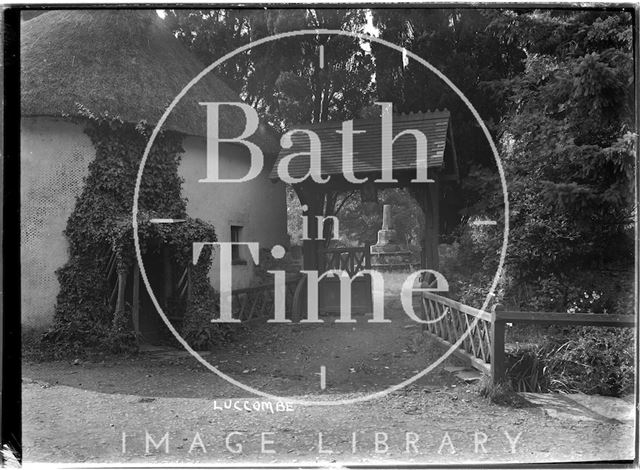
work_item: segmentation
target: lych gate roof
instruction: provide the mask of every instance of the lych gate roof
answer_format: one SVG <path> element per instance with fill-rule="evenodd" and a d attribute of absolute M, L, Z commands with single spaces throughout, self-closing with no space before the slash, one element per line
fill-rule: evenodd
<path fill-rule="evenodd" d="M 415 129 L 424 133 L 427 138 L 428 168 L 441 168 L 444 163 L 444 155 L 450 114 L 448 110 L 434 111 L 393 115 L 393 137 L 406 129 Z M 353 120 L 354 131 L 365 130 L 364 134 L 353 134 L 353 162 L 354 173 L 380 173 L 382 159 L 381 150 L 382 133 L 381 118 Z M 342 135 L 337 133 L 342 127 L 342 122 L 333 121 L 325 123 L 293 126 L 297 129 L 309 129 L 317 134 L 321 143 L 321 173 L 325 175 L 342 174 Z M 393 158 L 392 162 L 394 170 L 416 170 L 416 139 L 410 135 L 404 135 L 396 140 L 393 146 Z M 293 144 L 291 148 L 281 150 L 276 163 L 273 168 L 270 177 L 274 179 L 278 178 L 277 165 L 286 156 L 296 153 L 309 151 L 309 138 L 303 133 L 297 133 L 292 136 Z M 301 155 L 293 158 L 288 167 L 290 176 L 299 178 L 307 174 L 310 168 L 310 160 L 308 155 Z"/>
<path fill-rule="evenodd" d="M 77 114 L 76 102 L 81 104 L 95 114 L 107 113 L 133 123 L 143 120 L 155 125 L 175 96 L 205 67 L 176 38 L 153 10 L 60 10 L 47 12 L 21 24 L 21 111 L 23 116 L 56 116 Z M 240 102 L 238 94 L 210 72 L 188 93 L 170 115 L 163 128 L 191 135 L 206 136 L 206 110 L 199 102 Z M 225 107 L 221 109 L 220 137 L 236 137 L 244 130 L 244 114 L 236 108 Z M 267 153 L 276 154 L 279 149 L 277 141 L 262 127 L 253 139 Z"/>

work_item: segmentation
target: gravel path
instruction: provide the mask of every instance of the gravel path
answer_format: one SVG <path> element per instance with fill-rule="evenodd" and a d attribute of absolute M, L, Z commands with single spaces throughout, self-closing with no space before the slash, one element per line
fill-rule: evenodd
<path fill-rule="evenodd" d="M 422 383 L 378 400 L 336 407 L 298 406 L 247 398 L 233 386 L 185 361 L 147 361 L 143 366 L 135 362 L 67 364 L 63 363 L 25 364 L 23 384 L 23 437 L 25 462 L 37 462 L 234 463 L 287 463 L 400 461 L 412 463 L 519 462 L 611 460 L 633 458 L 633 425 L 598 422 L 579 422 L 549 418 L 538 408 L 511 408 L 494 405 L 479 396 L 473 387 L 444 376 L 446 384 Z M 353 392 L 330 395 L 336 398 L 352 397 Z M 265 379 L 256 374 L 252 378 L 256 383 Z"/>
<path fill-rule="evenodd" d="M 341 406 L 302 406 L 256 398 L 209 372 L 185 351 L 157 351 L 126 358 L 108 358 L 101 362 L 24 362 L 23 367 L 23 430 L 24 462 L 219 463 L 248 464 L 252 462 L 289 464 L 370 463 L 379 461 L 415 463 L 526 462 L 617 460 L 633 459 L 634 424 L 549 418 L 540 407 L 514 408 L 495 405 L 480 397 L 474 387 L 452 376 L 442 367 L 457 364 L 451 358 L 409 387 L 376 400 Z M 444 351 L 426 339 L 401 311 L 397 299 L 387 298 L 386 310 L 393 323 L 377 325 L 359 321 L 355 324 L 289 325 L 264 325 L 247 329 L 232 343 L 206 355 L 207 360 L 243 383 L 279 396 L 320 400 L 350 399 L 389 387 L 414 374 L 441 356 Z M 321 389 L 318 372 L 324 364 L 327 370 L 326 389 Z"/>

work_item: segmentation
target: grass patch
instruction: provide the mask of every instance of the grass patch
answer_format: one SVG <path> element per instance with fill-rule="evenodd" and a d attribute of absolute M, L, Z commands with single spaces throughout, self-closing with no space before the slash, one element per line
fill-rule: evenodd
<path fill-rule="evenodd" d="M 480 381 L 475 386 L 477 393 L 481 396 L 488 399 L 493 403 L 500 406 L 507 406 L 517 408 L 529 407 L 531 405 L 520 395 L 514 389 L 510 382 L 502 382 L 495 385 L 489 376 L 483 375 Z"/>

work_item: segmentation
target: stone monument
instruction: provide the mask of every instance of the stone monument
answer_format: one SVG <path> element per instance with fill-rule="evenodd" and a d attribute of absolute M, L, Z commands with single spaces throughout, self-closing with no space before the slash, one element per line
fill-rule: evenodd
<path fill-rule="evenodd" d="M 383 207 L 383 221 L 382 228 L 378 232 L 376 244 L 370 247 L 372 269 L 383 271 L 412 269 L 412 254 L 403 244 L 398 241 L 396 232 L 393 228 L 393 224 L 391 214 L 391 205 L 385 204 Z"/>

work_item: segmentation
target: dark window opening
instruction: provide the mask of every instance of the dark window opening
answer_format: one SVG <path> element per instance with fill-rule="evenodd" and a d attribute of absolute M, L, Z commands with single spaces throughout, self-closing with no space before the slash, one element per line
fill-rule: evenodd
<path fill-rule="evenodd" d="M 231 231 L 231 242 L 236 243 L 241 242 L 241 236 L 242 226 L 236 226 L 232 225 L 230 229 Z M 244 260 L 240 257 L 240 246 L 236 245 L 232 245 L 232 264 L 244 264 Z"/>

